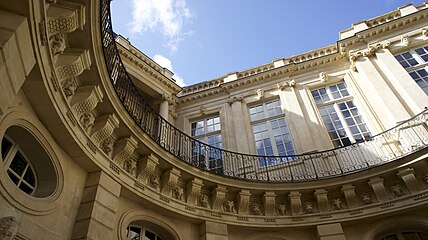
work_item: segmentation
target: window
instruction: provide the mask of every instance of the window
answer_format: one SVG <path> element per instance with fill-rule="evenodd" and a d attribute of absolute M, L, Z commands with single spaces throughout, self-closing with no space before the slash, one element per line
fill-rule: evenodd
<path fill-rule="evenodd" d="M 379 238 L 376 239 L 380 240 L 424 240 L 428 239 L 428 233 L 420 231 L 397 231 L 399 232 L 390 233 L 386 234 Z"/>
<path fill-rule="evenodd" d="M 162 240 L 160 236 L 152 231 L 149 230 L 145 228 L 137 226 L 128 226 L 127 231 L 127 239 L 130 240 Z"/>
<path fill-rule="evenodd" d="M 257 155 L 266 156 L 277 156 L 294 155 L 295 153 L 291 135 L 279 100 L 278 99 L 273 101 L 267 102 L 253 106 L 249 108 L 250 119 L 254 138 Z M 260 166 L 262 167 L 266 165 L 265 161 L 260 161 Z M 269 165 L 274 164 L 274 159 L 266 163 Z"/>
<path fill-rule="evenodd" d="M 313 97 L 317 106 L 322 119 L 329 135 L 335 147 L 347 146 L 354 142 L 362 141 L 370 136 L 370 133 L 362 116 L 355 104 L 352 97 L 349 93 L 345 82 L 332 85 L 311 91 Z"/>
<path fill-rule="evenodd" d="M 222 148 L 221 127 L 220 122 L 220 118 L 217 114 L 216 116 L 208 117 L 204 119 L 197 121 L 191 123 L 191 136 L 198 140 L 192 142 L 192 159 L 193 163 L 202 168 L 204 168 L 217 173 L 222 173 L 222 155 L 220 150 L 218 150 Z M 204 143 L 210 146 L 208 146 L 200 143 Z"/>
<path fill-rule="evenodd" d="M 24 153 L 21 149 L 18 144 L 14 143 L 12 140 L 7 137 L 2 138 L 2 155 L 4 163 L 7 167 L 7 173 L 9 177 L 16 186 L 22 191 L 30 195 L 34 195 L 36 188 L 36 178 L 34 168 L 28 160 Z"/>
<path fill-rule="evenodd" d="M 410 50 L 397 55 L 395 57 L 402 66 L 407 70 L 410 75 L 424 92 L 428 95 L 428 46 Z"/>

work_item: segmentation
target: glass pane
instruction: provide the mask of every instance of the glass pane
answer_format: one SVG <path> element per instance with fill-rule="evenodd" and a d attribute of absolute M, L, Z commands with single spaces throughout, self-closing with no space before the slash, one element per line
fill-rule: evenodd
<path fill-rule="evenodd" d="M 30 195 L 31 193 L 32 195 L 33 190 L 34 189 L 24 183 L 21 183 L 19 186 L 20 189 L 24 192 Z"/>
<path fill-rule="evenodd" d="M 9 170 L 7 172 L 10 178 L 15 184 L 16 186 L 19 182 L 19 178 L 15 175 Z"/>
<path fill-rule="evenodd" d="M 28 164 L 27 162 L 21 154 L 22 153 L 18 152 L 17 153 L 11 163 L 9 167 L 11 169 L 17 174 L 21 177 L 24 172 L 24 171 Z"/>
<path fill-rule="evenodd" d="M 23 178 L 28 184 L 34 187 L 35 185 L 35 179 L 32 169 L 29 167 L 26 172 Z"/>
<path fill-rule="evenodd" d="M 145 240 L 156 240 L 156 234 L 153 233 L 147 230 L 145 232 Z"/>
<path fill-rule="evenodd" d="M 3 160 L 4 162 L 4 159 L 8 152 L 12 146 L 12 143 L 5 138 L 3 138 L 1 146 L 1 152 Z"/>

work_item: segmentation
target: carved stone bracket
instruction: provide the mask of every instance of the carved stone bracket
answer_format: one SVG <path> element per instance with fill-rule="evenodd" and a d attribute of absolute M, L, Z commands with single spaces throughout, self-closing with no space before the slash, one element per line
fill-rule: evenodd
<path fill-rule="evenodd" d="M 82 29 L 85 23 L 85 9 L 84 5 L 68 2 L 63 2 L 60 4 L 56 4 L 50 5 L 47 11 L 48 20 L 47 25 L 48 34 L 52 35 L 60 32 L 67 33 L 75 31 L 77 28 Z"/>
<path fill-rule="evenodd" d="M 103 95 L 99 87 L 97 86 L 80 86 L 76 91 L 71 100 L 71 105 L 74 112 L 78 117 L 78 118 L 84 113 L 86 113 L 92 111 L 96 107 L 99 102 L 102 102 Z"/>
<path fill-rule="evenodd" d="M 201 193 L 201 191 L 203 184 L 202 180 L 197 178 L 194 178 L 193 180 L 188 183 L 186 187 L 187 197 L 186 202 L 189 204 L 193 205 L 197 205 L 199 197 Z"/>
<path fill-rule="evenodd" d="M 317 200 L 318 208 L 321 213 L 327 212 L 331 210 L 330 209 L 327 194 L 328 192 L 324 189 L 317 189 L 314 194 Z"/>
<path fill-rule="evenodd" d="M 138 179 L 145 184 L 148 184 L 151 176 L 154 174 L 156 167 L 159 163 L 159 160 L 155 155 L 151 154 L 146 156 L 139 161 L 138 172 Z"/>
<path fill-rule="evenodd" d="M 414 173 L 414 170 L 410 168 L 408 168 L 398 172 L 397 174 L 404 182 L 406 186 L 410 191 L 413 194 L 417 193 L 421 191 L 421 187 Z"/>
<path fill-rule="evenodd" d="M 264 98 L 265 97 L 265 93 L 264 90 L 260 89 L 258 89 L 256 93 L 257 93 L 257 99 L 259 100 Z"/>
<path fill-rule="evenodd" d="M 20 227 L 21 227 L 21 224 L 15 217 L 9 216 L 5 217 L 0 218 L 0 239 L 5 240 L 11 239 L 15 239 L 14 237 L 17 233 Z"/>
<path fill-rule="evenodd" d="M 294 88 L 296 85 L 296 83 L 294 79 L 291 80 L 287 81 L 286 81 L 282 83 L 278 83 L 277 86 L 278 89 L 282 91 L 284 90 L 288 87 L 290 87 Z"/>
<path fill-rule="evenodd" d="M 244 99 L 243 98 L 242 96 L 235 96 L 231 98 L 229 98 L 228 103 L 230 105 L 231 105 L 236 102 L 240 102 Z"/>
<path fill-rule="evenodd" d="M 130 136 L 132 137 L 126 138 L 124 138 L 117 141 L 114 147 L 113 154 L 113 162 L 115 162 L 118 166 L 122 166 L 124 161 L 130 157 L 136 148 L 137 146 L 137 142 L 134 137 Z"/>
<path fill-rule="evenodd" d="M 388 200 L 389 198 L 384 185 L 384 181 L 383 178 L 377 177 L 369 180 L 368 184 L 371 186 L 379 202 L 384 202 Z"/>
<path fill-rule="evenodd" d="M 289 195 L 290 205 L 291 207 L 291 211 L 292 215 L 300 215 L 302 212 L 302 207 L 301 196 L 300 192 L 296 191 L 291 191 Z"/>
<path fill-rule="evenodd" d="M 223 207 L 225 202 L 225 198 L 227 191 L 227 190 L 226 186 L 218 184 L 216 188 L 212 190 L 211 194 L 212 202 L 212 209 L 214 210 L 221 211 Z"/>
<path fill-rule="evenodd" d="M 428 28 L 423 28 L 421 32 L 422 36 L 426 38 L 428 37 Z"/>
<path fill-rule="evenodd" d="M 179 179 L 181 175 L 181 173 L 178 169 L 174 168 L 171 169 L 162 174 L 162 180 L 161 178 L 162 183 L 162 187 L 161 192 L 162 194 L 168 197 L 171 197 L 172 195 L 173 189 L 178 186 L 177 185 Z"/>
<path fill-rule="evenodd" d="M 320 81 L 323 83 L 327 82 L 329 78 L 327 73 L 323 72 L 322 71 L 319 75 Z"/>
<path fill-rule="evenodd" d="M 94 125 L 92 128 L 91 133 L 91 139 L 99 146 L 101 146 L 102 142 L 106 139 L 113 133 L 114 129 L 118 128 L 119 126 L 119 121 L 116 115 L 114 114 L 107 114 L 109 115 L 104 115 L 96 118 Z"/>
<path fill-rule="evenodd" d="M 380 49 L 384 49 L 389 47 L 390 43 L 388 40 L 383 42 L 370 45 L 365 49 L 355 52 L 349 55 L 349 59 L 351 64 L 349 68 L 353 71 L 357 71 L 357 69 L 355 63 L 361 57 L 368 57 L 372 56 Z"/>
<path fill-rule="evenodd" d="M 238 193 L 237 200 L 237 205 L 238 214 L 244 214 L 244 215 L 248 214 L 249 210 L 249 203 L 250 195 L 251 195 L 249 190 L 241 189 L 242 190 Z"/>
<path fill-rule="evenodd" d="M 276 213 L 276 205 L 275 200 L 276 196 L 275 192 L 265 192 L 264 196 L 263 194 L 263 199 L 264 211 L 266 216 L 274 216 Z"/>
<path fill-rule="evenodd" d="M 345 197 L 347 204 L 350 209 L 359 207 L 358 206 L 357 197 L 356 198 L 355 188 L 356 187 L 351 184 L 347 184 L 342 186 L 341 190 L 343 193 Z"/>
<path fill-rule="evenodd" d="M 59 80 L 75 77 L 79 76 L 83 71 L 89 69 L 91 64 L 90 56 L 89 55 L 89 51 L 85 49 L 86 50 L 72 49 L 74 50 L 69 50 L 58 56 L 58 60 L 56 62 L 56 70 Z"/>

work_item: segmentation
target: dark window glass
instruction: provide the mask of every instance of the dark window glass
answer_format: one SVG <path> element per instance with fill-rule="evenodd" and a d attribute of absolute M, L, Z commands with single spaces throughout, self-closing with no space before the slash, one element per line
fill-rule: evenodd
<path fill-rule="evenodd" d="M 3 160 L 4 162 L 4 159 L 11 147 L 12 147 L 12 143 L 5 138 L 3 138 L 1 146 L 1 152 Z"/>

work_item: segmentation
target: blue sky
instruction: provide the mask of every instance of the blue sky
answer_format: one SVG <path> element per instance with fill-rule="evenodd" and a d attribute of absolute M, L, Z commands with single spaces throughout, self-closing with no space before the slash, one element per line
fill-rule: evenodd
<path fill-rule="evenodd" d="M 189 85 L 224 76 L 229 73 L 243 70 L 270 62 L 276 59 L 287 57 L 335 43 L 338 39 L 339 31 L 351 27 L 352 23 L 371 18 L 396 9 L 410 2 L 403 0 L 309 0 L 302 1 L 286 0 L 113 0 L 112 5 L 113 23 L 114 31 L 129 39 L 133 45 L 162 65 L 172 70 L 175 74 L 174 78 L 182 85 Z M 423 4 L 423 0 L 411 1 L 415 5 Z"/>

